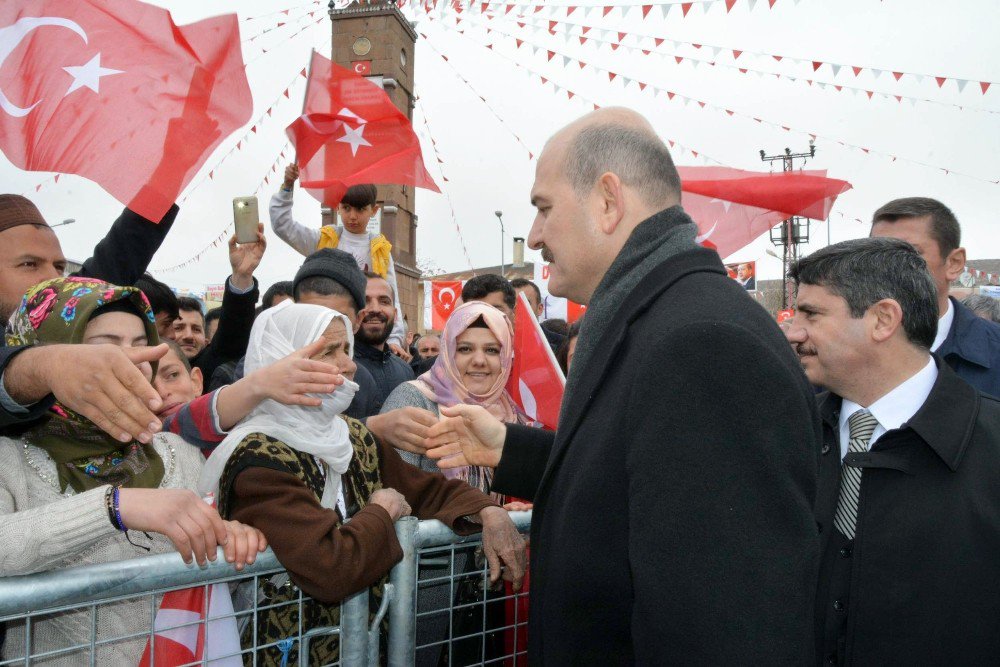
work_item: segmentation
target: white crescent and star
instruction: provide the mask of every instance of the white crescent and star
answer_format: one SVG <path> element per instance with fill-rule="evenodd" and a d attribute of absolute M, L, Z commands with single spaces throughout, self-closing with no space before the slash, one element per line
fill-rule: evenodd
<path fill-rule="evenodd" d="M 446 310 L 450 309 L 456 299 L 456 295 L 454 289 L 449 287 L 447 287 L 440 290 L 438 294 L 440 300 L 444 309 Z M 443 298 L 445 293 L 449 293 L 451 296 L 451 301 L 446 303 Z"/>
<path fill-rule="evenodd" d="M 716 221 L 708 232 L 702 235 L 697 235 L 695 241 L 699 244 L 708 239 L 714 232 L 718 224 L 718 221 Z"/>
<path fill-rule="evenodd" d="M 358 116 L 349 109 L 345 107 L 340 110 L 337 114 L 338 117 L 346 117 L 354 119 L 358 126 L 354 128 L 350 127 L 347 123 L 342 121 L 345 132 L 343 136 L 336 139 L 336 141 L 349 144 L 351 148 L 353 157 L 356 157 L 359 147 L 364 146 L 371 147 L 372 145 L 363 136 L 366 120 Z"/>
<path fill-rule="evenodd" d="M 66 18 L 45 16 L 47 17 L 25 17 L 8 26 L 0 28 L 0 67 L 6 59 L 34 29 L 46 26 L 59 26 L 73 31 L 83 39 L 84 43 L 88 43 L 88 37 L 80 25 Z M 80 66 L 62 68 L 74 78 L 64 97 L 82 87 L 86 87 L 95 92 L 99 92 L 99 82 L 102 77 L 122 73 L 122 71 L 102 67 L 100 63 L 100 52 L 87 63 Z M 37 100 L 27 107 L 21 107 L 12 103 L 0 90 L 0 109 L 14 117 L 23 117 L 29 114 L 43 99 Z"/>

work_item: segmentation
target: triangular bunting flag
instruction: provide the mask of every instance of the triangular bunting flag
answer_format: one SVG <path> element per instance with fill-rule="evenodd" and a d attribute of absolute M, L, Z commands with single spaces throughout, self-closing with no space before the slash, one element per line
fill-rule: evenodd
<path fill-rule="evenodd" d="M 857 77 L 862 70 L 863 69 L 862 67 L 852 66 L 852 70 L 853 70 L 855 76 Z"/>
<path fill-rule="evenodd" d="M 694 3 L 689 2 L 687 3 L 681 3 L 682 13 L 682 14 L 685 18 L 692 7 Z"/>
<path fill-rule="evenodd" d="M 939 88 L 943 87 L 943 85 L 946 81 L 948 77 L 935 77 L 935 79 L 937 83 Z"/>
<path fill-rule="evenodd" d="M 726 9 L 727 13 L 729 13 L 735 4 L 737 0 L 725 0 Z"/>
<path fill-rule="evenodd" d="M 644 20 L 653 7 L 653 5 L 643 5 L 642 8 L 642 16 Z"/>

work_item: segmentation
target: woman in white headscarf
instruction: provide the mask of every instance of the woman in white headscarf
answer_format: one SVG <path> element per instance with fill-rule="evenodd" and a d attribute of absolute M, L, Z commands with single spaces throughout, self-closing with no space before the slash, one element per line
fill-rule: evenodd
<path fill-rule="evenodd" d="M 304 602 L 302 630 L 339 623 L 339 602 L 348 595 L 377 583 L 372 608 L 378 603 L 385 574 L 403 557 L 392 523 L 407 514 L 440 520 L 460 533 L 476 532 L 481 521 L 486 547 L 496 560 L 495 577 L 500 576 L 500 559 L 518 580 L 523 569 L 523 543 L 505 512 L 484 494 L 459 481 L 418 470 L 402 461 L 394 449 L 377 442 L 361 422 L 342 416 L 358 386 L 351 381 L 354 372 L 352 327 L 348 317 L 324 307 L 286 302 L 262 312 L 253 327 L 246 359 L 247 375 L 304 347 L 310 358 L 331 364 L 348 379 L 332 393 L 321 396 L 321 406 L 286 406 L 267 399 L 245 418 L 210 456 L 201 479 L 202 490 L 216 493 L 221 516 L 239 520 L 262 531 L 292 580 L 287 583 L 263 581 L 258 599 L 271 607 L 257 613 L 257 644 L 273 646 L 259 651 L 258 658 L 266 664 L 297 660 L 298 647 L 291 640 L 299 635 L 299 606 L 298 593 L 292 582 L 313 599 Z M 311 642 L 308 663 L 325 664 L 335 660 L 339 652 L 337 636 L 325 636 Z"/>

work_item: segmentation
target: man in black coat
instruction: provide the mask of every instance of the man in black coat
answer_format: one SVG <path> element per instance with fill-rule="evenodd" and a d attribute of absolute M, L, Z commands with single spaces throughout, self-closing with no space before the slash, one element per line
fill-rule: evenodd
<path fill-rule="evenodd" d="M 716 252 L 696 245 L 696 227 L 680 207 L 680 180 L 666 148 L 643 117 L 624 109 L 603 109 L 572 124 L 549 140 L 538 162 L 531 202 L 539 210 L 528 239 L 550 264 L 550 292 L 589 305 L 567 384 L 557 433 L 500 423 L 475 405 L 441 409 L 449 418 L 432 428 L 428 443 L 443 467 L 468 463 L 497 466 L 492 490 L 534 500 L 528 654 L 531 664 L 580 664 L 803 665 L 813 658 L 812 622 L 819 541 L 813 510 L 819 454 L 819 420 L 811 390 L 778 326 L 726 273 Z"/>
<path fill-rule="evenodd" d="M 153 411 L 159 407 L 159 397 L 132 362 L 157 360 L 167 348 L 137 348 L 127 352 L 111 345 L 93 346 L 84 351 L 68 346 L 8 347 L 0 340 L 0 375 L 3 389 L 0 393 L 0 428 L 35 421 L 48 411 L 56 397 L 64 404 L 90 419 L 107 432 L 126 441 L 137 438 L 147 443 L 159 425 Z M 0 199 L 0 316 L 4 323 L 18 306 L 24 293 L 33 285 L 62 275 L 67 265 L 58 238 L 31 201 L 19 195 L 1 194 Z M 141 276 L 172 226 L 179 209 L 174 204 L 159 223 L 147 220 L 126 208 L 76 275 L 97 278 L 118 285 L 131 285 Z"/>
<path fill-rule="evenodd" d="M 929 354 L 938 323 L 935 290 L 924 261 L 911 245 L 895 239 L 858 239 L 829 246 L 801 260 L 791 273 L 798 283 L 797 314 L 786 329 L 811 382 L 830 390 L 819 397 L 823 422 L 823 441 L 817 515 L 822 528 L 823 554 L 816 605 L 817 659 L 821 665 L 995 665 L 1000 657 L 1000 437 L 1000 402 L 968 385 L 941 358 Z"/>
<path fill-rule="evenodd" d="M 958 300 L 949 296 L 949 287 L 966 269 L 966 251 L 961 245 L 961 230 L 958 220 L 949 208 L 937 200 L 923 197 L 910 197 L 890 201 L 874 212 L 871 236 L 897 238 L 908 242 L 921 254 L 933 279 L 936 291 L 939 321 L 936 337 L 930 349 L 944 361 L 965 381 L 987 394 L 1000 398 L 1000 325 L 978 317 Z"/>

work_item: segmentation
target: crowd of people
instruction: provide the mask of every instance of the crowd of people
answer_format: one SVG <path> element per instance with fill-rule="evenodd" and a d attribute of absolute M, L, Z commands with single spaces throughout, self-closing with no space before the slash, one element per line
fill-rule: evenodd
<path fill-rule="evenodd" d="M 540 318 L 543 298 L 534 282 L 486 273 L 469 280 L 443 331 L 408 331 L 402 316 L 390 241 L 367 228 L 378 207 L 375 185 L 352 186 L 338 208 L 340 225 L 302 224 L 290 215 L 298 170 L 291 164 L 270 204 L 271 231 L 305 257 L 261 297 L 256 272 L 269 244 L 263 223 L 254 243 L 229 242 L 230 271 L 220 308 L 209 311 L 145 272 L 179 210 L 154 223 L 126 209 L 77 274 L 69 276 L 58 240 L 32 201 L 0 194 L 0 315 L 8 322 L 0 367 L 0 576 L 11 576 L 175 550 L 189 563 L 224 558 L 239 570 L 270 546 L 310 606 L 262 615 L 244 635 L 267 664 L 297 659 L 298 647 L 276 648 L 297 631 L 299 612 L 318 626 L 337 625 L 340 600 L 370 586 L 378 599 L 387 573 L 403 556 L 392 524 L 404 515 L 438 519 L 460 534 L 483 532 L 482 558 L 457 561 L 463 573 L 487 566 L 491 583 L 506 579 L 518 591 L 527 572 L 526 548 L 507 511 L 532 508 L 528 658 L 531 664 L 993 664 L 1000 653 L 1000 483 L 1000 332 L 996 300 L 960 302 L 948 290 L 966 267 L 959 223 L 945 204 L 922 196 L 893 200 L 874 212 L 869 237 L 831 245 L 800 260 L 790 273 L 798 288 L 795 316 L 781 325 L 730 278 L 716 252 L 696 243 L 697 228 L 681 207 L 680 181 L 669 152 L 645 119 L 625 109 L 601 109 L 559 130 L 539 157 L 531 199 L 538 212 L 527 241 L 550 263 L 550 291 L 589 306 L 578 323 L 548 321 L 542 329 L 567 378 L 558 431 L 543 430 L 505 391 L 515 354 L 513 324 L 519 291 Z M 3 660 L 77 643 L 91 632 L 86 610 L 6 625 Z M 96 636 L 139 635 L 149 620 L 132 602 L 115 602 L 100 615 Z M 476 627 L 501 627 L 484 592 L 443 589 L 428 592 L 440 606 L 484 602 Z M 136 663 L 145 642 L 139 638 L 100 645 L 99 663 Z M 339 640 L 331 635 L 311 643 L 309 663 L 335 659 Z M 490 650 L 455 646 L 435 658 L 468 665 Z M 264 579 L 260 593 L 279 606 L 298 594 Z M 430 621 L 417 628 L 424 640 L 443 640 L 449 627 Z"/>

